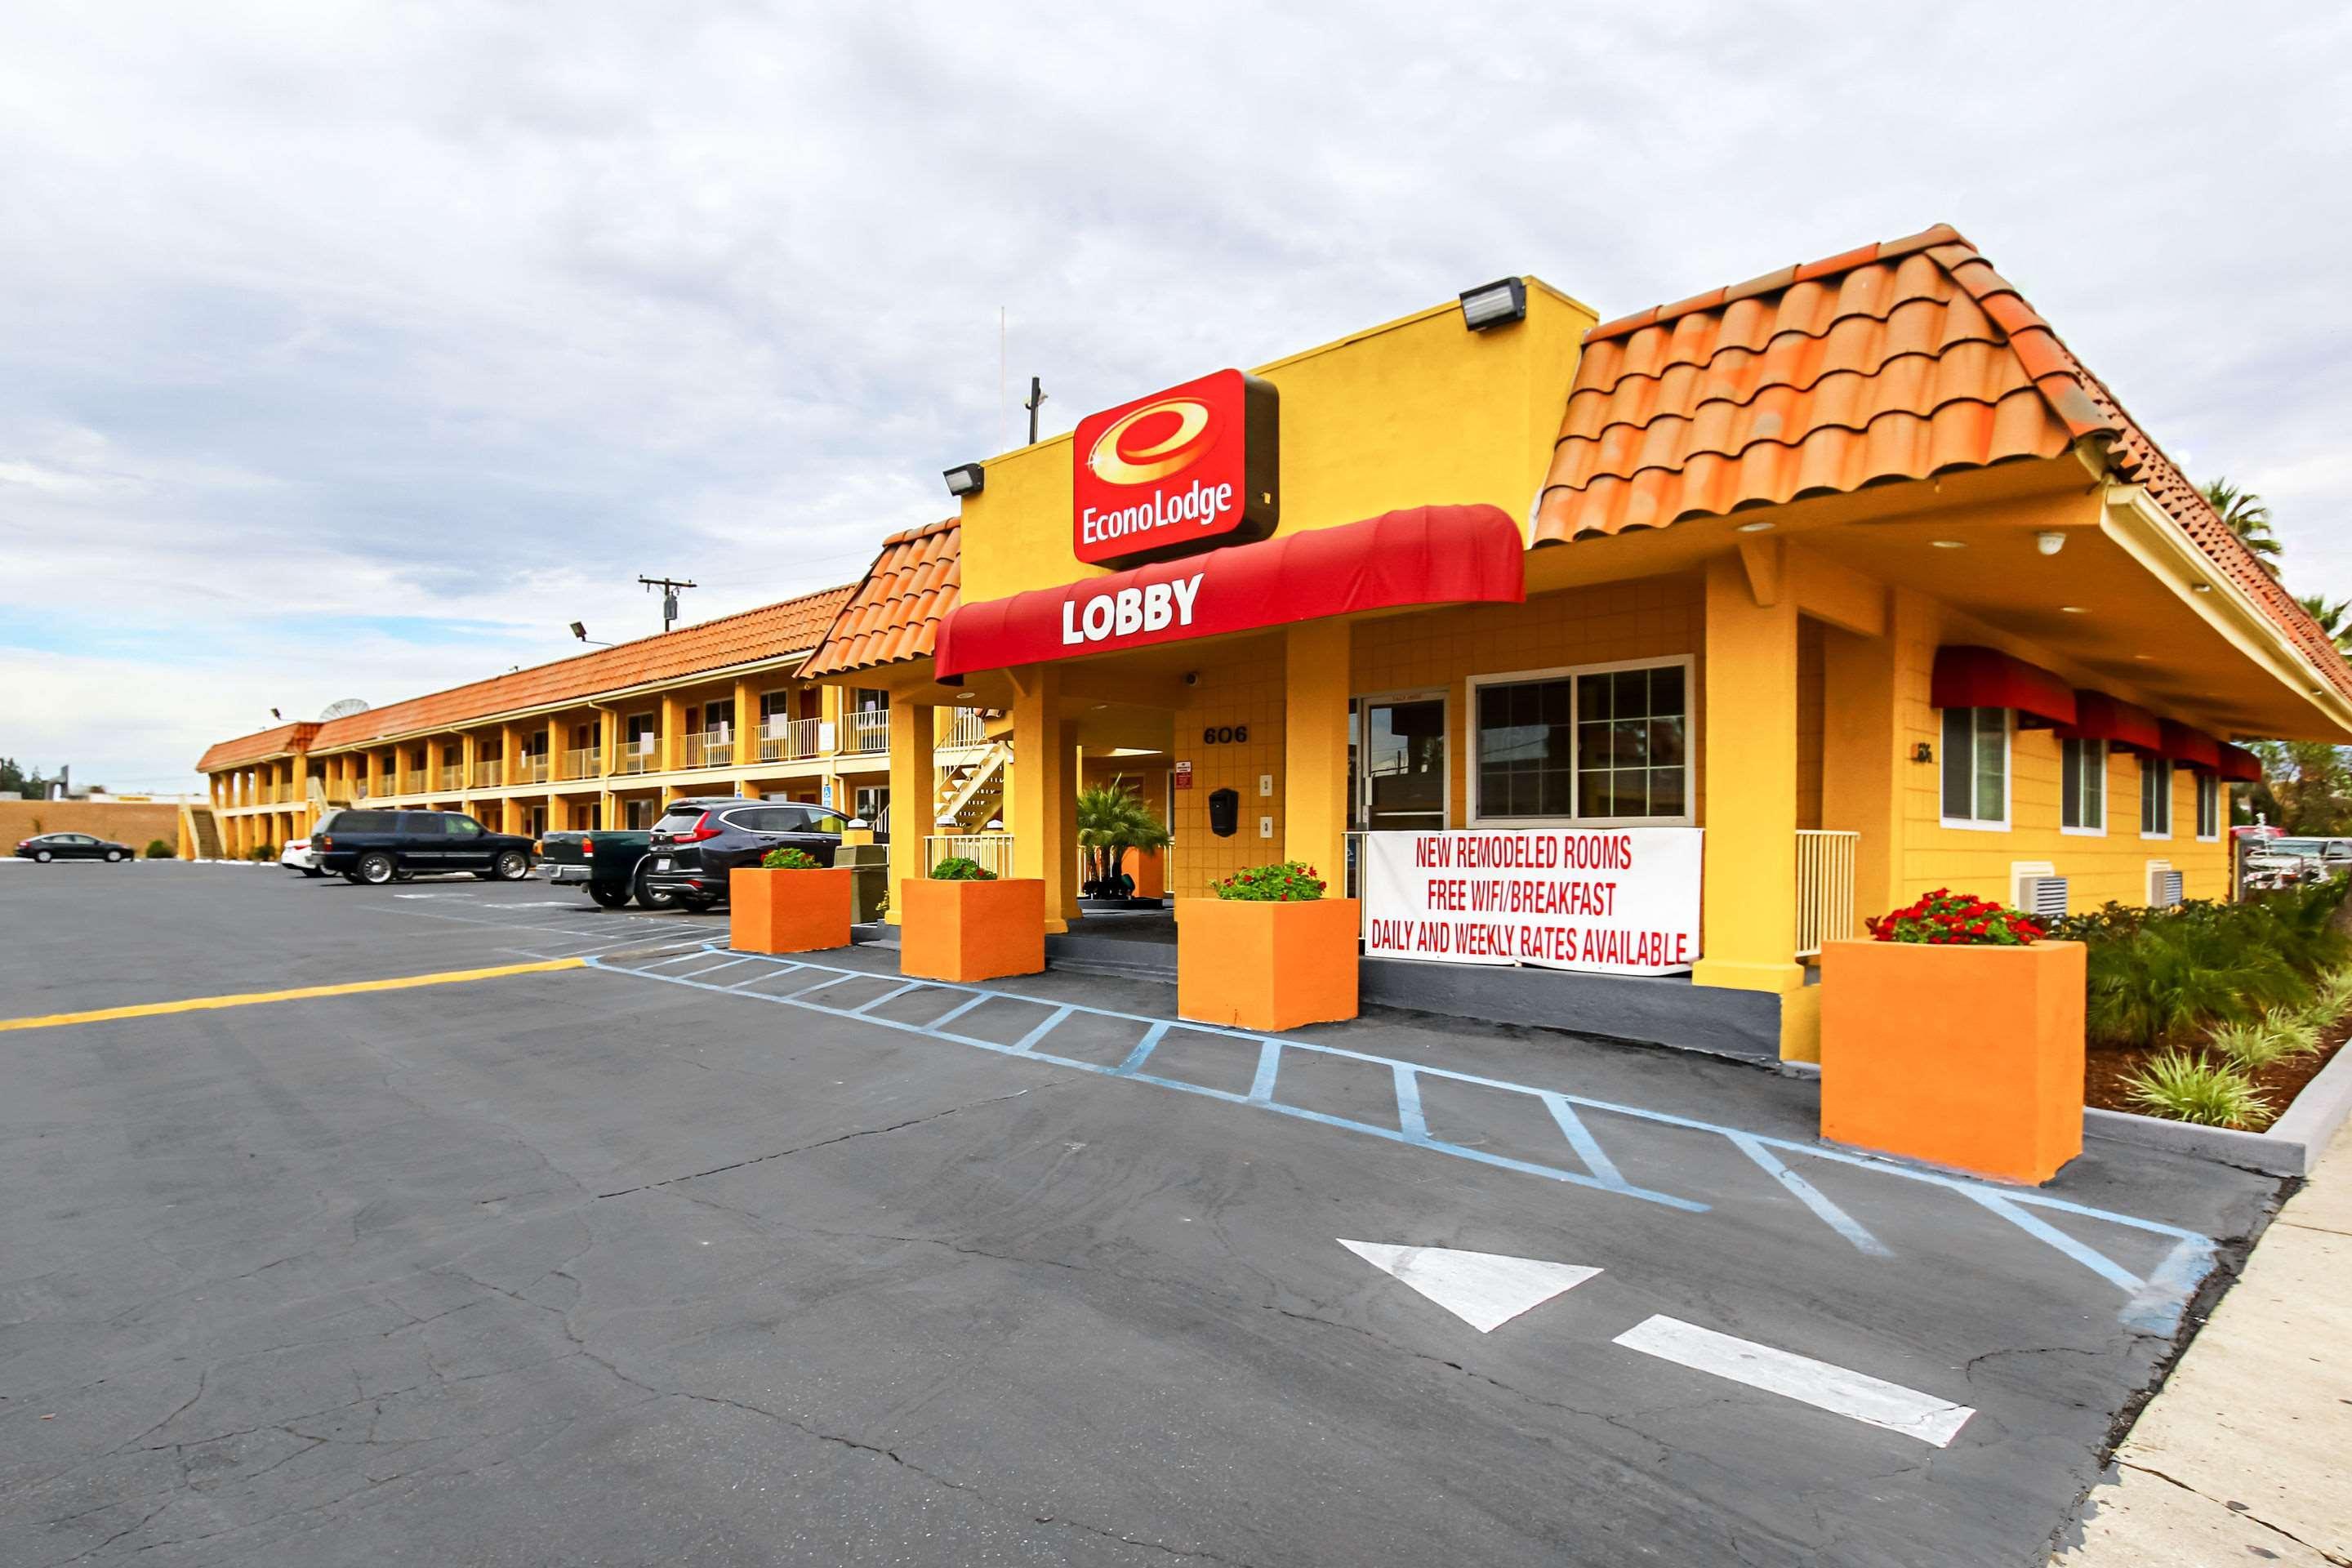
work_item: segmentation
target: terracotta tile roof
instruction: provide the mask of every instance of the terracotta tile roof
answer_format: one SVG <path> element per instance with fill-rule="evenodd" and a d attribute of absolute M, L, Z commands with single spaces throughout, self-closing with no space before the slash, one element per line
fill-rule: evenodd
<path fill-rule="evenodd" d="M 812 647 L 851 591 L 842 586 L 365 711 L 320 724 L 311 748 L 321 751 L 477 721 L 497 715 L 793 654 Z"/>
<path fill-rule="evenodd" d="M 833 624 L 798 673 L 807 679 L 833 676 L 931 655 L 939 624 L 960 600 L 960 521 L 950 519 L 891 535 Z"/>
<path fill-rule="evenodd" d="M 320 725 L 313 721 L 296 721 L 245 736 L 218 742 L 208 748 L 196 765 L 196 771 L 205 773 L 233 768 L 307 749 Z"/>
<path fill-rule="evenodd" d="M 2151 497 L 2337 686 L 2352 693 L 2352 670 L 2314 621 L 2227 529 L 2196 489 L 2014 288 L 1955 228 L 1940 225 L 1918 235 L 1863 247 L 1602 324 L 1588 333 L 1531 534 L 1535 546 L 1643 528 L 2011 460 L 2054 458 L 2088 439 L 2122 479 L 2145 486 Z"/>

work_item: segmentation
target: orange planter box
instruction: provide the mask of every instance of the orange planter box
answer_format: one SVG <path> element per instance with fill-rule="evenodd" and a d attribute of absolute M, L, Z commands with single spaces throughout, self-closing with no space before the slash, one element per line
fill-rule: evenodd
<path fill-rule="evenodd" d="M 1848 941 L 1827 943 L 1822 955 L 1821 1133 L 1827 1141 L 2016 1183 L 2043 1184 L 2081 1152 L 2084 1123 L 2085 951 L 2080 942 L 2045 942 L 2017 948 Z"/>
<path fill-rule="evenodd" d="M 1176 900 L 1178 930 L 1178 1013 L 1181 1018 L 1264 1032 L 1279 1032 L 1311 1023 L 1354 1018 L 1359 1013 L 1360 902 L 1349 898 L 1284 902 L 1187 898 Z"/>
<path fill-rule="evenodd" d="M 926 879 L 907 879 L 898 885 L 901 917 L 901 973 L 909 976 L 967 984 L 1002 976 L 1041 973 L 1045 969 L 1044 880 L 1036 879 L 956 881 Z"/>
<path fill-rule="evenodd" d="M 729 873 L 730 944 L 734 951 L 764 953 L 795 952 L 850 946 L 854 871 L 847 869 L 799 869 L 735 868 Z"/>

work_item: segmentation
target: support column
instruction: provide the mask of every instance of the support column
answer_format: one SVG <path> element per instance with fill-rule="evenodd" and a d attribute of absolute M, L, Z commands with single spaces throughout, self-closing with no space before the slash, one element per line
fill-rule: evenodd
<path fill-rule="evenodd" d="M 1014 673 L 1013 752 L 1022 770 L 1020 789 L 1013 797 L 1009 825 L 1015 837 L 1014 861 L 1016 876 L 1044 879 L 1046 931 L 1064 932 L 1076 911 L 1075 806 L 1076 750 L 1060 711 L 1061 670 L 1051 664 L 1028 668 Z M 927 803 L 936 791 L 933 785 L 924 791 Z"/>
<path fill-rule="evenodd" d="M 936 796 L 933 708 L 894 700 L 890 719 L 889 772 L 891 793 L 887 815 L 888 842 L 888 907 L 886 918 L 890 924 L 901 922 L 903 901 L 898 893 L 902 881 L 925 878 L 929 870 L 924 840 L 931 832 Z"/>
<path fill-rule="evenodd" d="M 1803 986 L 1803 969 L 1795 960 L 1795 833 L 1797 818 L 1797 613 L 1774 572 L 1754 570 L 1737 554 L 1710 562 L 1705 585 L 1704 706 L 1701 751 L 1705 830 L 1702 953 L 1692 978 L 1697 984 L 1789 994 Z"/>
<path fill-rule="evenodd" d="M 551 790 L 545 795 L 546 826 L 551 831 L 563 831 L 569 829 L 569 816 L 562 795 Z"/>
<path fill-rule="evenodd" d="M 616 710 L 608 709 L 599 712 L 599 752 L 597 773 L 599 777 L 609 776 L 616 764 L 621 742 L 620 717 Z"/>
<path fill-rule="evenodd" d="M 664 773 L 676 773 L 684 766 L 685 743 L 684 724 L 685 705 L 678 695 L 665 691 L 660 698 L 658 714 L 660 735 L 657 749 L 657 767 Z"/>
<path fill-rule="evenodd" d="M 1314 867 L 1334 898 L 1343 893 L 1349 789 L 1348 703 L 1350 685 L 1351 626 L 1344 621 L 1320 620 L 1291 625 L 1286 637 L 1284 797 L 1282 801 L 1285 857 Z"/>
<path fill-rule="evenodd" d="M 731 726 L 732 764 L 739 769 L 755 766 L 759 763 L 759 695 L 753 681 L 748 678 L 740 678 L 733 682 L 734 714 Z M 741 793 L 758 798 L 758 792 L 746 786 Z"/>
<path fill-rule="evenodd" d="M 478 742 L 476 733 L 469 731 L 460 736 L 460 789 L 476 788 L 479 783 L 478 763 Z"/>

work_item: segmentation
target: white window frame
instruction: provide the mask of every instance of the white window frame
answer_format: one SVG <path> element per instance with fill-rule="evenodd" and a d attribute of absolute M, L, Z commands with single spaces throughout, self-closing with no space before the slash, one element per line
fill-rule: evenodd
<path fill-rule="evenodd" d="M 1942 761 L 1939 757 L 1937 783 L 1940 826 L 1968 831 L 2010 832 L 2012 822 L 2014 778 L 2013 756 L 2016 717 L 2014 710 L 2002 709 L 2002 814 L 1999 819 L 1957 818 L 1943 814 Z M 1945 745 L 1944 714 L 1951 710 L 1937 709 L 1937 745 Z"/>
<path fill-rule="evenodd" d="M 1462 738 L 1469 828 L 1544 827 L 1581 828 L 1696 826 L 1697 692 L 1694 680 L 1696 656 L 1687 654 L 1469 676 L 1463 680 Z M 1578 676 L 1671 667 L 1682 669 L 1685 694 L 1685 812 L 1678 816 L 1589 817 L 1568 816 L 1489 817 L 1484 811 L 1477 741 L 1477 694 L 1482 686 L 1567 679 L 1570 681 L 1570 791 L 1579 789 L 1580 750 Z"/>
<path fill-rule="evenodd" d="M 1366 721 L 1370 705 L 1434 700 L 1441 707 L 1441 725 L 1449 752 L 1443 771 L 1441 830 L 1450 830 L 1454 819 L 1451 789 L 1454 706 L 1451 691 L 1442 685 L 1355 694 L 1351 697 L 1358 731 L 1356 763 L 1349 782 L 1349 794 L 1348 816 L 1350 825 L 1367 820 L 1369 745 Z M 1465 785 L 1475 792 L 1475 781 Z"/>
<path fill-rule="evenodd" d="M 2168 757 L 2143 755 L 2140 759 L 2139 809 L 2140 838 L 2148 841 L 2168 841 L 2172 838 L 2174 777 L 2174 764 Z M 2164 830 L 2151 833 L 2147 826 L 2148 804 L 2147 780 L 2152 768 L 2162 773 L 2164 782 L 2162 790 Z"/>
<path fill-rule="evenodd" d="M 2196 774 L 2195 836 L 2197 841 L 2210 843 L 2221 841 L 2225 796 L 2221 779 L 2215 773 L 2200 773 Z M 2209 789 L 2212 797 L 2214 831 L 2205 832 L 2205 810 Z"/>
<path fill-rule="evenodd" d="M 2067 745 L 2095 746 L 2099 749 L 2101 783 L 2100 798 L 2100 820 L 2096 826 L 2067 826 L 2064 820 L 2068 802 L 2062 798 L 2060 818 L 2062 835 L 2103 837 L 2106 836 L 2111 814 L 2110 795 L 2112 781 L 2110 765 L 2114 754 L 2108 742 L 2088 739 L 2071 741 L 2062 739 L 2060 780 L 2063 798 L 2064 773 L 2063 750 Z"/>

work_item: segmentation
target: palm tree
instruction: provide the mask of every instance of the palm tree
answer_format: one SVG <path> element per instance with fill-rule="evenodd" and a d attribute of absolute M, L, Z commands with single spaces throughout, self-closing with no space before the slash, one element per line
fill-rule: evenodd
<path fill-rule="evenodd" d="M 1088 875 L 1083 891 L 1091 898 L 1122 898 L 1131 895 L 1134 881 L 1122 871 L 1123 856 L 1129 849 L 1157 850 L 1171 842 L 1171 833 L 1121 779 L 1080 790 L 1076 805 L 1078 843 L 1087 855 Z"/>
<path fill-rule="evenodd" d="M 2245 545 L 2267 572 L 2275 576 L 2279 569 L 2276 559 L 2284 548 L 2273 531 L 2270 510 L 2258 494 L 2236 486 L 2222 476 L 2203 486 L 2200 492 L 2231 531 Z"/>
<path fill-rule="evenodd" d="M 2347 617 L 2352 617 L 2352 600 L 2329 601 L 2324 595 L 2299 595 L 2298 601 L 2341 651 L 2352 652 L 2352 624 L 2347 624 Z"/>

